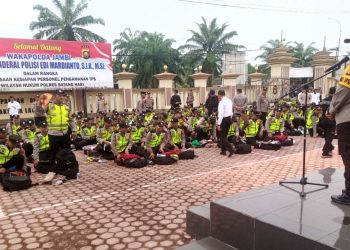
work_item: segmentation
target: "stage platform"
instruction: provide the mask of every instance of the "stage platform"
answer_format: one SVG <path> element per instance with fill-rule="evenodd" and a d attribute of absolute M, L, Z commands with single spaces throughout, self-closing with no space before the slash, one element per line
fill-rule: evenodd
<path fill-rule="evenodd" d="M 215 240 L 229 246 L 242 250 L 314 250 L 328 250 L 333 249 L 350 250 L 350 206 L 340 205 L 331 202 L 330 195 L 339 194 L 344 186 L 343 170 L 328 168 L 318 172 L 307 175 L 309 181 L 323 184 L 329 184 L 329 188 L 317 191 L 317 186 L 306 185 L 305 189 L 308 193 L 305 198 L 301 198 L 298 193 L 280 185 L 276 184 L 226 197 L 202 206 L 190 208 L 187 213 L 187 232 L 197 239 L 204 239 L 204 242 Z M 211 249 L 202 247 L 194 242 L 188 245 L 192 248 L 179 248 L 182 249 Z M 287 185 L 297 191 L 301 190 L 301 185 Z M 299 181 L 300 177 L 290 180 Z"/>

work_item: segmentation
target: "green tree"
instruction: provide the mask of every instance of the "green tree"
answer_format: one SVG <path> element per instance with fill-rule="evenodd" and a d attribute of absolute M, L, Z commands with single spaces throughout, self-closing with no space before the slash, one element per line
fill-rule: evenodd
<path fill-rule="evenodd" d="M 58 11 L 57 15 L 50 8 L 39 5 L 34 6 L 33 9 L 39 11 L 38 20 L 30 23 L 30 31 L 39 30 L 34 36 L 35 39 L 79 41 L 104 42 L 104 38 L 96 34 L 85 28 L 90 25 L 97 24 L 105 25 L 104 19 L 98 18 L 94 18 L 92 15 L 82 16 L 84 11 L 88 8 L 87 0 L 82 0 L 76 5 L 74 0 L 65 0 L 63 4 L 61 0 L 51 0 Z"/>
<path fill-rule="evenodd" d="M 314 54 L 318 51 L 314 46 L 313 47 L 314 43 L 310 43 L 309 45 L 305 47 L 306 46 L 302 43 L 294 42 L 294 43 L 292 47 L 292 51 L 294 55 L 297 59 L 292 65 L 294 67 L 307 67 L 311 66 L 311 64 Z"/>
<path fill-rule="evenodd" d="M 133 71 L 138 74 L 135 83 L 135 87 L 143 88 L 156 87 L 157 85 L 157 80 L 152 76 L 164 71 L 163 69 L 163 65 L 168 65 L 168 71 L 177 73 L 181 70 L 178 65 L 180 61 L 180 55 L 178 51 L 172 47 L 174 40 L 165 38 L 164 34 L 156 33 L 151 33 L 143 31 L 142 32 L 138 31 L 133 34 L 129 28 L 121 33 L 119 38 L 114 40 L 113 44 L 114 46 L 113 50 L 116 54 L 117 59 L 120 63 L 133 64 Z"/>
<path fill-rule="evenodd" d="M 190 30 L 191 34 L 191 38 L 187 40 L 186 44 L 180 47 L 179 50 L 186 52 L 186 60 L 190 60 L 192 65 L 202 65 L 204 72 L 212 74 L 214 78 L 222 73 L 222 59 L 223 55 L 232 52 L 236 51 L 240 48 L 244 48 L 244 46 L 234 44 L 229 41 L 234 37 L 238 35 L 236 31 L 231 31 L 227 32 L 228 24 L 224 23 L 223 25 L 219 26 L 216 18 L 207 23 L 206 19 L 202 17 L 202 23 L 197 23 L 198 31 Z"/>

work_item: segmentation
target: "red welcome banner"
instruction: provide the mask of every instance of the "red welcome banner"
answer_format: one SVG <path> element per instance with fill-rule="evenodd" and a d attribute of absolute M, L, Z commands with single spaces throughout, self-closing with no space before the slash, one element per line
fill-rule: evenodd
<path fill-rule="evenodd" d="M 0 90 L 5 91 L 26 91 L 56 89 L 77 89 L 100 88 L 113 88 L 113 75 L 112 66 L 111 45 L 106 43 L 80 42 L 46 40 L 16 39 L 0 38 Z"/>

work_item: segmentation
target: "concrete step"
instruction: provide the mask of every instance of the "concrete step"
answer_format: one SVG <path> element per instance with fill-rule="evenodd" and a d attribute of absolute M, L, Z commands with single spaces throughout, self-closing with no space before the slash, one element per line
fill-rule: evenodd
<path fill-rule="evenodd" d="M 239 250 L 226 244 L 212 237 L 207 237 L 200 240 L 191 242 L 190 244 L 177 248 L 175 249 L 178 250 Z"/>
<path fill-rule="evenodd" d="M 198 240 L 209 236 L 210 234 L 210 203 L 199 206 L 193 207 L 187 210 L 186 223 L 186 232 L 194 238 Z"/>

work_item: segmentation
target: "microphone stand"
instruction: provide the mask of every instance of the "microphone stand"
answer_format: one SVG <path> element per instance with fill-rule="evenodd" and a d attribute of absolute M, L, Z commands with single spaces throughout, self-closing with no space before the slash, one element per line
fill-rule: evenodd
<path fill-rule="evenodd" d="M 305 121 L 304 129 L 303 152 L 303 163 L 302 176 L 299 182 L 295 181 L 280 181 L 279 184 L 298 193 L 302 197 L 304 197 L 309 193 L 329 188 L 327 184 L 312 183 L 307 181 L 306 172 L 306 136 L 307 130 L 306 126 L 307 118 L 308 93 L 306 90 L 305 97 L 304 117 Z M 279 98 L 280 99 L 296 91 L 303 89 L 310 84 L 315 82 L 318 80 L 323 78 L 339 69 L 340 69 L 341 65 L 338 66 L 333 69 L 326 72 L 326 73 L 319 77 L 311 81 L 306 83 L 284 95 Z M 305 185 L 307 185 L 320 186 L 321 188 L 309 192 L 305 192 Z M 285 185 L 286 184 L 300 184 L 301 186 L 301 191 L 298 191 L 290 187 Z"/>

